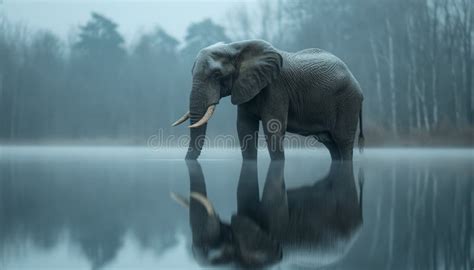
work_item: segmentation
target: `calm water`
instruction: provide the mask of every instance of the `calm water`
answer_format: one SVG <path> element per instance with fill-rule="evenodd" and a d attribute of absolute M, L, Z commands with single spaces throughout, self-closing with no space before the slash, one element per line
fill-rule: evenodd
<path fill-rule="evenodd" d="M 190 193 L 190 178 L 183 151 L 166 150 L 158 151 L 142 148 L 86 148 L 4 147 L 0 150 L 0 269 L 199 269 L 191 250 L 192 236 L 188 211 L 170 199 L 170 191 L 187 197 Z M 316 201 L 309 200 L 302 203 L 308 212 L 300 215 L 312 221 L 292 224 L 300 227 L 299 234 L 309 234 L 317 229 L 310 224 L 319 224 L 317 236 L 293 241 L 295 248 L 283 249 L 283 260 L 275 269 L 294 269 L 296 264 L 312 268 L 341 269 L 474 269 L 473 171 L 474 157 L 473 150 L 393 150 L 367 150 L 363 156 L 355 156 L 352 172 L 337 176 L 338 180 L 326 179 L 331 166 L 328 153 L 324 150 L 288 150 L 283 172 L 289 202 L 304 196 L 289 195 L 303 191 Z M 222 220 L 228 222 L 237 210 L 237 190 L 242 163 L 239 152 L 230 150 L 223 151 L 206 150 L 200 160 L 208 197 Z M 264 150 L 258 163 L 258 191 L 263 200 L 269 162 Z M 329 224 L 342 224 L 340 228 Z M 298 241 L 305 244 L 297 247 Z"/>

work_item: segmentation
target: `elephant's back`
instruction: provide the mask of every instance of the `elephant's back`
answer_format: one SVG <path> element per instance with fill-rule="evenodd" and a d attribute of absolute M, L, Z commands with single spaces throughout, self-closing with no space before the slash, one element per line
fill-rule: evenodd
<path fill-rule="evenodd" d="M 323 50 L 315 48 L 312 48 L 293 53 L 283 53 L 283 65 L 280 78 L 283 83 L 282 84 L 288 92 L 292 104 L 298 105 L 298 108 L 304 108 L 305 101 L 331 100 L 327 98 L 331 96 L 343 85 L 348 77 L 347 68 L 343 62 L 333 55 Z M 319 105 L 318 104 L 307 104 L 311 107 Z"/>
<path fill-rule="evenodd" d="M 295 52 L 280 52 L 284 60 L 281 74 L 283 80 L 290 84 L 299 86 L 299 89 L 305 89 L 309 91 L 315 90 L 320 94 L 325 92 L 329 94 L 335 94 L 348 88 L 347 86 L 358 86 L 354 88 L 359 88 L 357 81 L 344 61 L 330 52 L 317 48 L 310 48 Z"/>
<path fill-rule="evenodd" d="M 339 58 L 333 54 L 329 52 L 322 49 L 316 48 L 309 48 L 292 53 L 288 53 L 288 57 L 303 63 L 306 62 L 312 63 L 315 61 L 321 63 L 327 63 L 340 64 L 345 65 L 343 61 Z"/>
<path fill-rule="evenodd" d="M 308 49 L 304 49 L 294 53 L 295 54 L 299 55 L 306 54 L 313 54 L 324 53 L 328 53 L 327 51 L 317 48 L 306 48 Z"/>

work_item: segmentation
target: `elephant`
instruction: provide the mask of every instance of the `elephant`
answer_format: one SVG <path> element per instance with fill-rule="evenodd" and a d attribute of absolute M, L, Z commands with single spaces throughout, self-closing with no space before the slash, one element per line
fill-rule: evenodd
<path fill-rule="evenodd" d="M 265 267 L 277 264 L 284 265 L 315 268 L 338 261 L 345 255 L 357 238 L 363 222 L 362 215 L 363 173 L 359 173 L 359 196 L 354 177 L 352 162 L 332 162 L 329 173 L 314 184 L 286 190 L 284 176 L 284 161 L 275 160 L 270 162 L 261 200 L 259 195 L 257 164 L 254 160 L 243 160 L 237 190 L 237 213 L 232 215 L 230 223 L 220 219 L 211 202 L 207 199 L 205 179 L 198 161 L 190 159 L 187 163 L 190 180 L 190 194 L 188 198 L 172 193 L 172 197 L 181 204 L 189 208 L 190 223 L 192 234 L 192 246 L 193 254 L 198 263 L 205 266 L 228 264 L 239 267 Z"/>
<path fill-rule="evenodd" d="M 201 50 L 198 54 L 192 68 L 192 85 L 188 111 L 171 126 L 176 126 L 190 119 L 190 140 L 186 159 L 197 159 L 201 152 L 205 139 L 207 124 L 221 98 L 231 96 L 231 103 L 237 106 L 237 131 L 243 159 L 256 159 L 259 124 L 261 120 L 271 159 L 276 160 L 284 159 L 283 141 L 286 131 L 315 138 L 327 147 L 333 160 L 352 160 L 352 153 L 358 124 L 359 122 L 359 151 L 363 150 L 364 138 L 362 124 L 362 109 L 363 95 L 359 84 L 344 62 L 332 54 L 320 49 L 312 48 L 292 53 L 274 48 L 270 43 L 262 40 L 246 40 L 227 44 L 217 43 Z"/>

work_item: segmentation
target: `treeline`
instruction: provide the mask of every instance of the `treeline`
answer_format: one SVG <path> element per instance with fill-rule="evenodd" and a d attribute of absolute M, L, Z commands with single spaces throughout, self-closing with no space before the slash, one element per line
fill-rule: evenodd
<path fill-rule="evenodd" d="M 303 0 L 287 1 L 261 1 L 258 15 L 250 9 L 242 7 L 233 18 L 235 29 L 239 34 L 239 38 L 256 37 L 262 36 L 283 48 L 294 51 L 310 47 L 318 47 L 334 53 L 346 62 L 362 86 L 365 98 L 364 108 L 370 134 L 373 140 L 424 143 L 429 142 L 451 144 L 456 142 L 473 143 L 474 98 L 473 91 L 474 63 L 473 46 L 474 2 L 470 0 L 320 0 L 311 1 Z M 254 17 L 259 18 L 251 23 Z M 248 29 L 239 32 L 238 29 Z"/>
<path fill-rule="evenodd" d="M 191 69 L 194 58 L 200 49 L 216 42 L 255 38 L 266 39 L 282 49 L 294 51 L 310 47 L 318 47 L 334 53 L 347 63 L 362 86 L 365 95 L 364 110 L 368 143 L 379 144 L 389 142 L 405 143 L 472 144 L 474 114 L 473 103 L 473 3 L 469 0 L 314 0 L 275 1 L 261 0 L 251 6 L 242 4 L 229 11 L 228 21 L 224 27 L 208 19 L 190 25 L 182 43 L 159 27 L 142 35 L 136 40 L 127 44 L 112 20 L 96 13 L 66 42 L 47 31 L 32 32 L 25 27 L 10 24 L 5 19 L 0 24 L 0 139 L 6 143 L 50 141 L 59 142 L 84 141 L 144 144 L 152 134 L 173 135 L 188 134 L 184 127 L 171 129 L 168 125 L 187 110 L 191 80 Z M 209 134 L 235 134 L 235 109 L 224 99 L 209 127 Z"/>
<path fill-rule="evenodd" d="M 117 24 L 100 14 L 92 13 L 89 21 L 80 28 L 77 34 L 67 44 L 49 31 L 31 32 L 25 26 L 12 25 L 5 21 L 0 25 L 0 137 L 5 142 L 36 142 L 40 141 L 59 142 L 84 141 L 145 144 L 148 137 L 159 132 L 166 134 L 173 132 L 188 133 L 183 129 L 170 130 L 170 124 L 187 109 L 192 64 L 195 56 L 201 48 L 218 41 L 229 41 L 223 28 L 209 20 L 204 20 L 189 27 L 185 45 L 179 49 L 179 42 L 159 27 L 152 31 L 144 34 L 130 46 L 126 48 L 124 38 L 117 30 Z"/>

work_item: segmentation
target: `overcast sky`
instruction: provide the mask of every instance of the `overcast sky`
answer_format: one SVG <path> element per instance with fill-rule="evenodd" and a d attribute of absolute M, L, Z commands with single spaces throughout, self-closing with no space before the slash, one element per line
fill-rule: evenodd
<path fill-rule="evenodd" d="M 192 22 L 196 22 L 208 17 L 219 23 L 224 23 L 229 10 L 236 6 L 257 0 L 150 0 L 142 1 L 120 0 L 88 0 L 84 1 L 74 0 L 0 0 L 0 13 L 4 14 L 10 22 L 22 22 L 35 29 L 49 29 L 64 38 L 79 25 L 84 24 L 88 19 L 92 11 L 100 13 L 112 19 L 119 24 L 119 30 L 126 38 L 128 42 L 136 38 L 139 33 L 149 30 L 158 24 L 181 41 L 184 37 L 186 28 Z"/>

